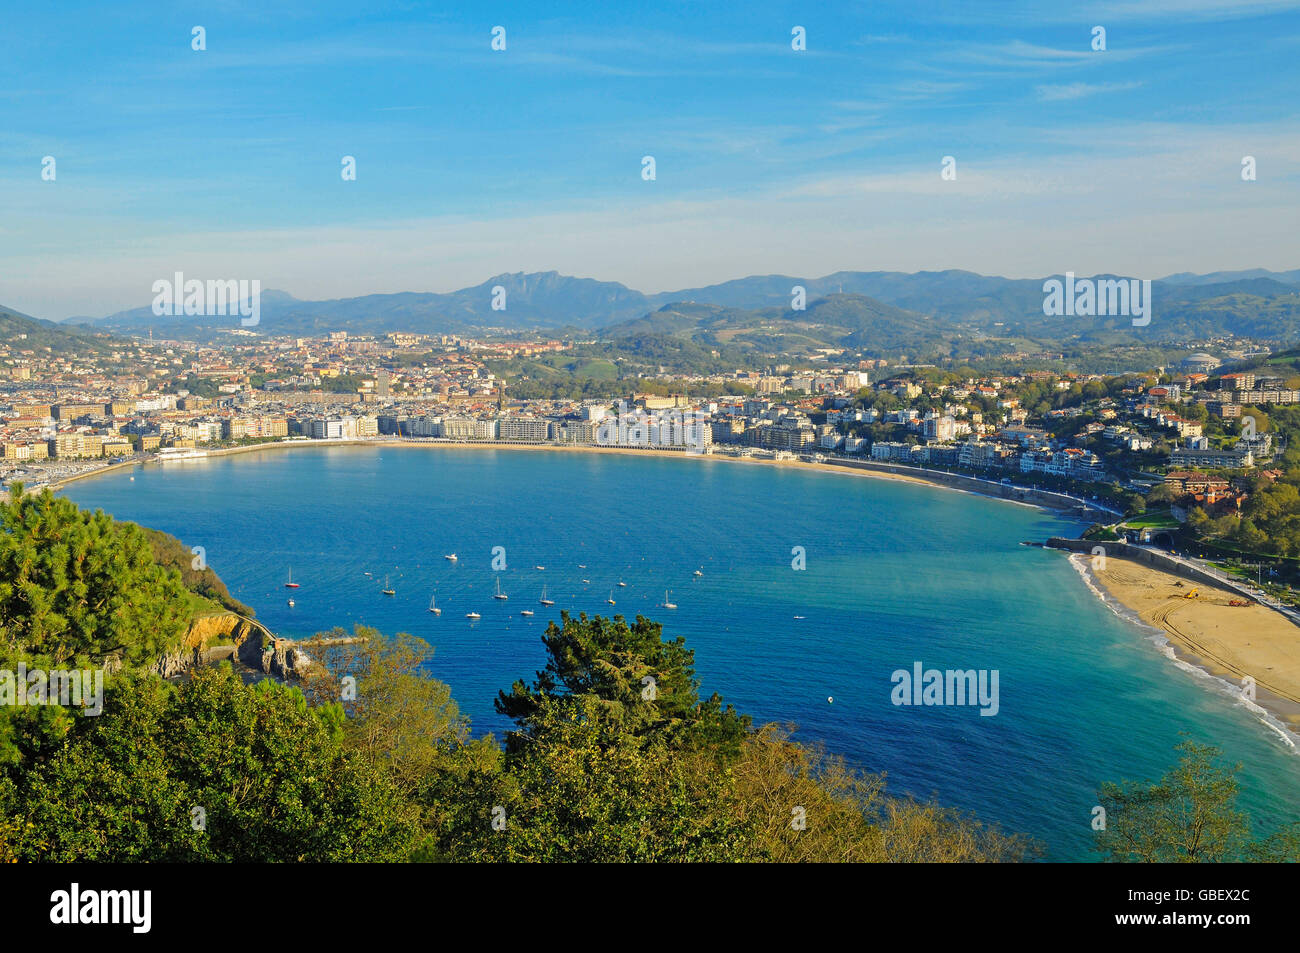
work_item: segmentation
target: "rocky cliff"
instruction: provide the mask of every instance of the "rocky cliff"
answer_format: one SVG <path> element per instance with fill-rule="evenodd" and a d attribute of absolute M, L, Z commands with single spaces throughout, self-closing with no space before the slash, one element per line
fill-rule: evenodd
<path fill-rule="evenodd" d="M 178 648 L 159 657 L 153 669 L 164 678 L 178 677 L 198 666 L 225 660 L 263 673 L 285 677 L 302 668 L 301 653 L 284 640 L 276 639 L 260 624 L 234 612 L 200 616 L 193 620 Z"/>

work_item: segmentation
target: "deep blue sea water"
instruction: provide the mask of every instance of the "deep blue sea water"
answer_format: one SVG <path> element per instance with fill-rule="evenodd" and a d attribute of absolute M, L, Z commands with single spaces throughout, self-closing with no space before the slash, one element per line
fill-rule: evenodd
<path fill-rule="evenodd" d="M 1208 680 L 1176 667 L 1144 632 L 1113 614 L 1087 587 L 1063 555 L 1017 544 L 1079 530 L 1079 525 L 1035 509 L 957 492 L 839 474 L 696 459 L 444 448 L 305 447 L 120 472 L 72 484 L 64 493 L 77 503 L 164 530 L 205 549 L 207 561 L 273 632 L 295 637 L 358 622 L 422 636 L 436 648 L 431 673 L 447 682 L 478 733 L 507 727 L 491 706 L 496 692 L 545 664 L 539 635 L 560 610 L 652 616 L 694 648 L 703 693 L 717 691 L 756 720 L 797 722 L 801 736 L 870 770 L 887 772 L 890 790 L 932 797 L 1041 839 L 1054 860 L 1089 859 L 1091 809 L 1102 780 L 1156 778 L 1175 762 L 1180 731 L 1223 748 L 1227 759 L 1242 762 L 1242 803 L 1263 833 L 1300 815 L 1300 758 L 1276 733 Z M 998 670 L 1000 710 L 986 718 L 974 707 L 894 706 L 890 673 L 919 661 L 927 668 Z M 300 585 L 289 608 L 283 583 L 290 566 Z M 504 546 L 506 570 L 492 571 L 492 550 Z M 792 569 L 792 548 L 804 547 L 807 569 Z M 668 588 L 677 611 L 658 609 Z M 538 605 L 544 583 L 556 607 Z M 441 618 L 426 611 L 435 588 Z M 508 601 L 491 599 L 498 578 Z M 381 594 L 387 577 L 398 594 Z"/>

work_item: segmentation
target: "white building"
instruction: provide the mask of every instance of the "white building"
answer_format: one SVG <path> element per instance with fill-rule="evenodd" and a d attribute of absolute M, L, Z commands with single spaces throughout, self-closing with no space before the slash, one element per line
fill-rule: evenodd
<path fill-rule="evenodd" d="M 341 439 L 344 435 L 344 421 L 340 418 L 327 418 L 325 419 L 314 419 L 308 422 L 308 435 L 313 439 Z"/>

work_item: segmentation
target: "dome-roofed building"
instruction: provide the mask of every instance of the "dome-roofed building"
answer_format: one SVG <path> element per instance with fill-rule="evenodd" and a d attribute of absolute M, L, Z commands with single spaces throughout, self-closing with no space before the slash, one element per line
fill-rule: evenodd
<path fill-rule="evenodd" d="M 1221 361 L 1212 355 L 1202 352 L 1190 354 L 1181 362 L 1182 368 L 1188 372 L 1210 373 L 1220 366 Z"/>

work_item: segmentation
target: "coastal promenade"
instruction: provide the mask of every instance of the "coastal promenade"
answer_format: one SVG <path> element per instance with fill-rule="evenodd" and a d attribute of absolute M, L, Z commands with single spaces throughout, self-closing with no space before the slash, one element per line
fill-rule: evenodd
<path fill-rule="evenodd" d="M 1133 559 L 1173 575 L 1199 582 L 1232 590 L 1285 616 L 1300 627 L 1300 612 L 1270 596 L 1265 592 L 1247 582 L 1223 572 L 1204 561 L 1179 555 L 1151 546 L 1142 546 L 1122 541 L 1089 540 L 1054 537 L 1045 542 L 1045 547 L 1066 550 L 1078 553 L 1091 553 L 1097 548 L 1102 548 L 1109 557 Z"/>
<path fill-rule="evenodd" d="M 853 473 L 887 479 L 900 479 L 1068 513 L 1085 520 L 1119 519 L 1124 515 L 1095 500 L 947 471 L 867 460 L 818 451 L 813 455 L 712 444 L 704 453 L 690 447 L 648 447 L 596 444 L 487 440 L 460 441 L 441 438 L 379 437 L 328 439 L 285 439 L 242 446 L 209 448 L 201 459 L 298 447 L 332 447 L 349 446 L 518 450 L 603 453 L 754 463 Z M 162 462 L 147 454 L 139 454 L 121 463 L 85 468 L 48 484 L 56 490 L 73 482 L 128 467 Z M 38 481 L 31 483 L 33 490 L 45 485 Z"/>
<path fill-rule="evenodd" d="M 1057 510 L 1074 511 L 1082 518 L 1105 515 L 1121 518 L 1123 514 L 1096 501 L 1063 493 L 986 479 L 947 471 L 834 456 L 827 456 L 826 463 L 830 465 L 910 477 L 921 481 L 1015 502 L 1022 502 Z"/>

